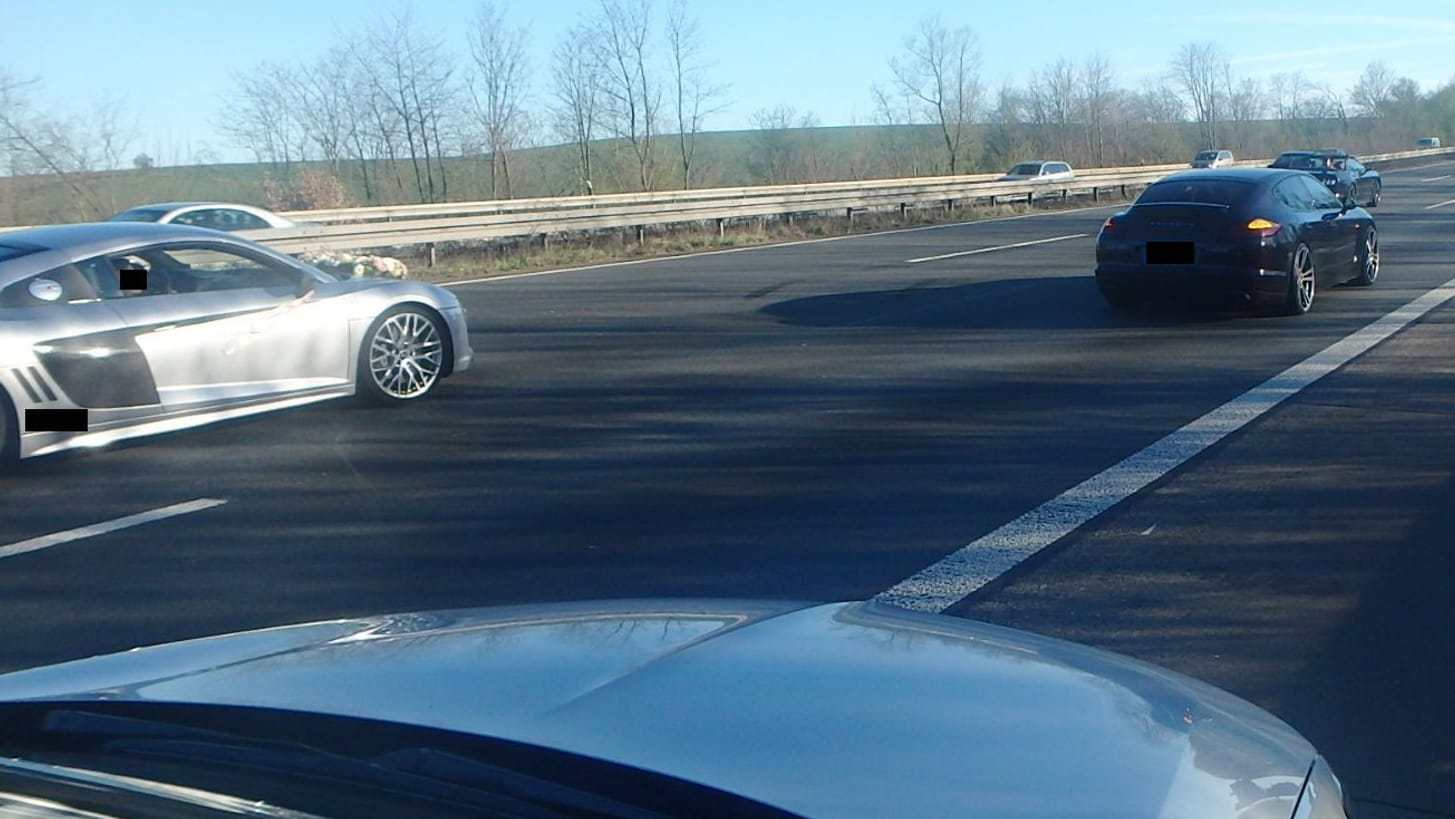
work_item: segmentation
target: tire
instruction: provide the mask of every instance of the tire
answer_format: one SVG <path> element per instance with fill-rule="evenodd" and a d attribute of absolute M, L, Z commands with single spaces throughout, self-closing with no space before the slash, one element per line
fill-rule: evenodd
<path fill-rule="evenodd" d="M 1360 266 L 1360 274 L 1351 282 L 1358 286 L 1369 286 L 1374 284 L 1379 274 L 1380 261 L 1377 231 L 1371 226 L 1365 234 L 1361 243 Z"/>
<path fill-rule="evenodd" d="M 1366 207 L 1378 207 L 1382 198 L 1382 185 L 1376 183 L 1371 199 L 1366 203 Z"/>
<path fill-rule="evenodd" d="M 1347 202 L 1351 202 L 1357 204 L 1359 203 L 1359 191 L 1357 183 L 1351 184 L 1347 197 Z"/>
<path fill-rule="evenodd" d="M 1304 315 L 1311 309 L 1316 293 L 1316 278 L 1311 251 L 1306 244 L 1300 243 L 1292 255 L 1289 274 L 1289 284 L 1282 310 L 1284 315 Z"/>
<path fill-rule="evenodd" d="M 356 379 L 358 396 L 372 403 L 391 404 L 420 399 L 431 392 L 446 371 L 452 352 L 447 328 L 443 320 L 430 308 L 416 304 L 394 306 L 383 313 L 370 325 L 361 342 L 358 355 Z"/>

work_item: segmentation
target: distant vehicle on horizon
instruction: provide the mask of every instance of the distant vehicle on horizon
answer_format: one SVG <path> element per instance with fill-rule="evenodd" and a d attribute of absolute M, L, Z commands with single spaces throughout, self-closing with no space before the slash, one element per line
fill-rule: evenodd
<path fill-rule="evenodd" d="M 1053 161 L 1038 160 L 1019 163 L 1011 169 L 997 181 L 1062 181 L 1075 179 L 1075 172 L 1068 163 L 1061 161 Z"/>
<path fill-rule="evenodd" d="M 1196 154 L 1189 166 L 1193 168 L 1214 168 L 1234 165 L 1234 156 L 1229 150 L 1206 150 Z"/>
<path fill-rule="evenodd" d="M 227 231 L 255 230 L 298 227 L 298 223 L 265 209 L 245 204 L 195 201 L 148 204 L 136 206 L 110 217 L 109 221 L 132 222 L 152 222 L 164 224 L 178 224 Z"/>
<path fill-rule="evenodd" d="M 1442 144 L 1440 138 L 1436 137 L 1425 137 L 1416 140 L 1415 144 L 1416 148 L 1439 148 Z"/>

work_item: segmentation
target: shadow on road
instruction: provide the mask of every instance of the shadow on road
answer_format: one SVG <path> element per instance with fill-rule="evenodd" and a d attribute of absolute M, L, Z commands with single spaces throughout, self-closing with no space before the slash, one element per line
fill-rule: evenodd
<path fill-rule="evenodd" d="M 929 329 L 1089 330 L 1114 328 L 1171 327 L 1249 317 L 1254 313 L 1196 304 L 1160 303 L 1135 311 L 1117 310 L 1106 303 L 1097 290 L 1094 278 L 1090 275 L 1016 278 L 943 286 L 913 286 L 901 289 L 821 295 L 778 302 L 761 308 L 761 313 L 789 324 L 817 327 L 899 327 Z"/>

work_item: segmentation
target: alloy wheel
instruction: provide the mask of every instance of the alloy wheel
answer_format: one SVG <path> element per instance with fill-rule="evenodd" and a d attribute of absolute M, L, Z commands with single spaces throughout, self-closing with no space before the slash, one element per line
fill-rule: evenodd
<path fill-rule="evenodd" d="M 436 323 L 427 315 L 411 311 L 398 313 L 388 317 L 380 324 L 371 337 L 368 358 L 370 373 L 374 383 L 386 396 L 396 399 L 407 399 L 420 396 L 427 392 L 439 378 L 443 363 L 444 346 Z"/>

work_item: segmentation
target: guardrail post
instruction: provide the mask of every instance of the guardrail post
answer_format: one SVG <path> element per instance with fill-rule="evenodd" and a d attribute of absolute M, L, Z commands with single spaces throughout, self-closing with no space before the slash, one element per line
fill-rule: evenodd
<path fill-rule="evenodd" d="M 1093 202 L 1099 202 L 1099 189 L 1094 185 L 1091 190 Z"/>
<path fill-rule="evenodd" d="M 427 267 L 435 267 L 437 260 L 435 244 L 431 242 L 426 244 L 427 262 Z"/>
<path fill-rule="evenodd" d="M 541 233 L 542 247 L 543 250 L 549 250 L 550 246 L 549 241 L 549 234 Z"/>
<path fill-rule="evenodd" d="M 644 244 L 645 238 L 645 226 L 637 226 L 635 227 L 637 242 L 639 245 Z"/>
<path fill-rule="evenodd" d="M 904 202 L 899 203 L 900 219 L 903 220 L 907 218 L 908 205 Z"/>
<path fill-rule="evenodd" d="M 851 227 L 854 222 L 854 210 L 851 206 L 846 209 L 846 217 Z"/>
<path fill-rule="evenodd" d="M 719 240 L 725 237 L 725 226 L 726 220 L 722 218 L 716 219 Z"/>

